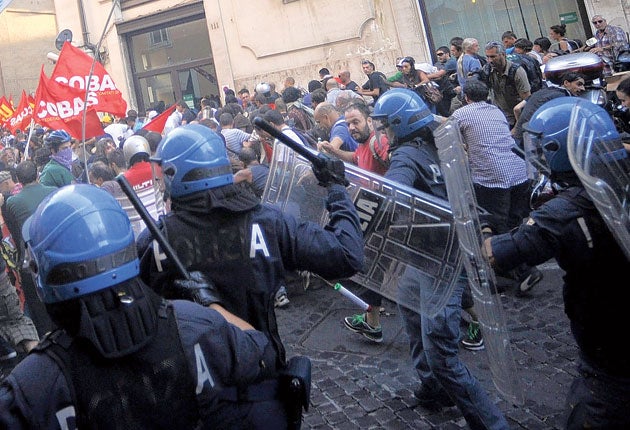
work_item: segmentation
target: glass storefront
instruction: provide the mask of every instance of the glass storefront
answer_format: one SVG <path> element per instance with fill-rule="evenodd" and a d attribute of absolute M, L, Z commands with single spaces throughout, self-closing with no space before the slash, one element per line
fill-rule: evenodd
<path fill-rule="evenodd" d="M 566 24 L 566 37 L 583 41 L 591 36 L 588 17 L 582 4 L 575 0 L 498 0 L 490 1 L 482 0 L 450 1 L 418 0 L 426 22 L 432 51 L 443 45 L 448 46 L 450 39 L 455 36 L 476 38 L 480 43 L 482 55 L 484 43 L 494 40 L 500 41 L 503 31 L 511 30 L 519 37 L 527 38 L 532 41 L 541 36 L 548 37 L 549 29 L 552 25 Z"/>

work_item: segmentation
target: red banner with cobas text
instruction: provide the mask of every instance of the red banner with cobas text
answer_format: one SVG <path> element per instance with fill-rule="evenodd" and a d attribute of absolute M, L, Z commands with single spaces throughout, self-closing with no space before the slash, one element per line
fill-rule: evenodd
<path fill-rule="evenodd" d="M 71 86 L 63 85 L 47 77 L 42 66 L 39 83 L 35 97 L 35 107 L 33 113 L 34 121 L 43 126 L 54 129 L 65 129 L 72 137 L 82 140 L 82 124 L 85 106 L 85 91 Z M 85 138 L 89 138 L 105 134 L 98 116 L 94 108 L 94 99 L 88 97 L 85 128 Z"/>
<path fill-rule="evenodd" d="M 120 117 L 125 117 L 127 109 L 127 103 L 122 97 L 122 93 L 116 86 L 109 74 L 102 65 L 80 49 L 74 46 L 69 42 L 64 42 L 60 55 L 52 74 L 51 79 L 61 84 L 83 90 L 85 100 L 85 90 L 89 91 L 88 98 L 94 99 L 93 106 L 97 112 L 108 112 Z M 91 78 L 90 71 L 94 62 L 94 68 Z"/>

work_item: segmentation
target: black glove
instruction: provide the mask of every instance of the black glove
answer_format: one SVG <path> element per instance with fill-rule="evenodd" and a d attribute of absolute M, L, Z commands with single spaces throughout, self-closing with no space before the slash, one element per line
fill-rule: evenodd
<path fill-rule="evenodd" d="M 189 279 L 186 280 L 178 279 L 173 282 L 174 288 L 176 293 L 181 299 L 193 301 L 204 306 L 208 306 L 214 303 L 221 303 L 221 296 L 214 283 L 206 278 L 200 271 L 190 272 Z"/>
<path fill-rule="evenodd" d="M 319 186 L 327 187 L 334 183 L 345 186 L 349 186 L 349 182 L 345 177 L 345 167 L 343 161 L 337 158 L 331 157 L 325 154 L 319 153 L 318 155 L 319 163 L 313 163 L 312 169 L 319 182 Z"/>

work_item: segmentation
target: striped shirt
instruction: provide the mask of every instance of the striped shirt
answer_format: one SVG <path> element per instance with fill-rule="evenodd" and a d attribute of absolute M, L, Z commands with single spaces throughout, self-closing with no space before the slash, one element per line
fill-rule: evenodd
<path fill-rule="evenodd" d="M 464 106 L 453 112 L 452 117 L 457 119 L 464 143 L 467 148 L 468 158 L 473 182 L 488 188 L 509 188 L 523 183 L 527 180 L 526 165 L 524 160 L 510 150 L 515 145 L 505 116 L 499 108 L 486 102 L 475 102 Z"/>
<path fill-rule="evenodd" d="M 245 141 L 249 140 L 251 135 L 239 129 L 235 128 L 226 128 L 221 130 L 222 135 L 225 137 L 226 145 L 228 152 L 230 156 L 237 156 L 242 149 Z"/>

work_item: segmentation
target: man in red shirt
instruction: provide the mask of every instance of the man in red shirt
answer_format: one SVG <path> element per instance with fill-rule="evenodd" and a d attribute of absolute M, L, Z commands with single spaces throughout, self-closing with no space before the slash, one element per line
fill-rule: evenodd
<path fill-rule="evenodd" d="M 388 154 L 389 146 L 387 138 L 384 134 L 379 134 L 378 140 L 374 130 L 372 120 L 369 116 L 370 112 L 368 105 L 364 102 L 358 101 L 347 106 L 344 112 L 344 118 L 352 137 L 359 145 L 355 151 L 346 151 L 338 149 L 329 143 L 325 142 L 319 143 L 322 151 L 334 156 L 348 163 L 354 164 L 363 169 L 376 173 L 380 175 L 384 175 L 388 167 Z"/>
<path fill-rule="evenodd" d="M 134 135 L 125 140 L 123 148 L 124 155 L 128 168 L 123 174 L 136 193 L 151 216 L 157 221 L 160 214 L 164 213 L 164 202 L 155 182 L 153 173 L 149 159 L 151 153 L 149 144 L 145 137 Z M 119 202 L 129 217 L 136 237 L 146 227 L 142 219 L 133 206 L 125 196 L 124 200 Z"/>
<path fill-rule="evenodd" d="M 340 150 L 326 142 L 320 144 L 322 150 L 346 162 L 354 164 L 363 169 L 382 175 L 387 171 L 389 164 L 389 144 L 385 133 L 376 135 L 368 105 L 364 102 L 353 102 L 345 108 L 344 115 L 351 136 L 359 145 L 354 152 Z M 380 313 L 382 296 L 368 289 L 362 295 L 363 299 L 372 306 L 372 310 L 364 314 L 360 314 L 344 318 L 344 324 L 350 330 L 360 333 L 373 342 L 378 343 L 382 342 L 382 330 L 380 322 Z M 346 285 L 350 285 L 350 281 L 346 281 Z"/>

